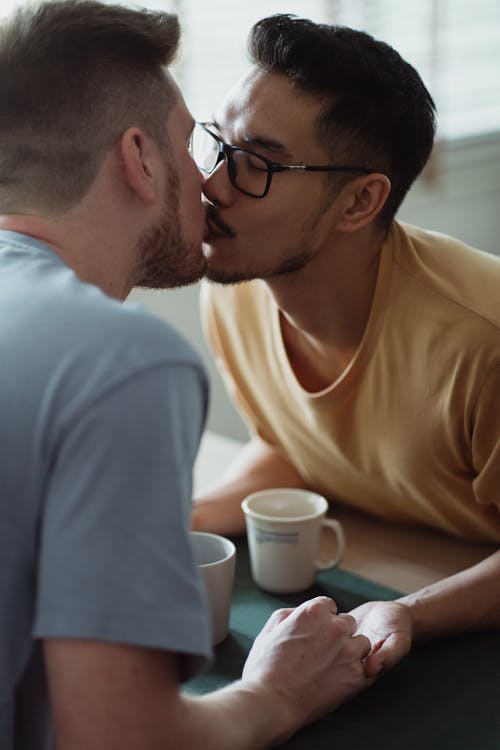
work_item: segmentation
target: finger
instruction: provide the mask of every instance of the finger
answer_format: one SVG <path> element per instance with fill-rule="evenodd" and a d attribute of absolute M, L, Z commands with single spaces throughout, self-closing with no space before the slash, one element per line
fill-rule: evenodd
<path fill-rule="evenodd" d="M 294 608 L 280 608 L 282 609 L 275 610 L 268 619 L 262 629 L 260 633 L 266 633 L 273 629 L 286 619 L 294 610 Z"/>
<path fill-rule="evenodd" d="M 371 644 L 369 640 L 365 635 L 361 635 L 351 637 L 351 643 L 360 659 L 363 660 L 370 656 L 371 649 Z"/>
<path fill-rule="evenodd" d="M 391 634 L 388 638 L 381 643 L 380 647 L 371 653 L 365 666 L 365 674 L 367 667 L 372 674 L 390 669 L 396 665 L 408 652 L 410 645 L 407 639 L 402 637 L 398 634 Z"/>
<path fill-rule="evenodd" d="M 338 618 L 343 620 L 347 626 L 347 631 L 349 635 L 353 635 L 356 631 L 357 627 L 357 623 L 354 617 L 349 614 L 344 613 L 339 615 L 338 614 Z"/>
<path fill-rule="evenodd" d="M 383 655 L 381 656 L 379 651 L 369 654 L 364 664 L 364 670 L 366 678 L 371 678 L 379 676 L 382 672 L 384 667 L 383 660 Z"/>
<path fill-rule="evenodd" d="M 327 623 L 335 613 L 337 608 L 336 604 L 332 599 L 322 596 L 304 601 L 292 610 L 289 610 L 287 616 L 273 622 L 270 626 L 273 627 L 277 624 L 283 624 L 290 632 L 295 628 L 302 630 L 306 627 L 318 627 L 321 622 Z"/>
<path fill-rule="evenodd" d="M 307 619 L 311 618 L 316 622 L 319 620 L 328 620 L 337 612 L 337 605 L 330 597 L 321 596 L 307 600 L 296 607 L 290 615 L 290 626 L 296 623 L 299 624 L 303 618 Z"/>
<path fill-rule="evenodd" d="M 311 599 L 307 600 L 297 607 L 297 611 L 301 611 L 314 612 L 318 611 L 321 613 L 331 614 L 335 615 L 337 612 L 337 605 L 335 601 L 329 597 L 323 596 L 319 596 Z"/>

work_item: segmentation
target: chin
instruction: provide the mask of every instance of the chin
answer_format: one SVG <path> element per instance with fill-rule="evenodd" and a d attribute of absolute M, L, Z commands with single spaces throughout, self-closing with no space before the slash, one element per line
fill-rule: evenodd
<path fill-rule="evenodd" d="M 206 264 L 205 277 L 209 282 L 225 285 L 237 284 L 251 281 L 259 277 L 258 275 L 249 271 L 243 271 L 235 269 L 231 269 L 228 265 L 216 267 L 215 265 Z"/>

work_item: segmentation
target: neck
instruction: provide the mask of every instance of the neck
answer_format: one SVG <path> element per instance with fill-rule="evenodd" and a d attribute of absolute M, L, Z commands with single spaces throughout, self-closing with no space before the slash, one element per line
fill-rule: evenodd
<path fill-rule="evenodd" d="M 288 324 L 319 343 L 340 348 L 358 346 L 364 332 L 371 308 L 377 280 L 379 261 L 383 235 L 366 237 L 366 241 L 337 243 L 326 252 L 318 253 L 302 270 L 268 279 L 267 284 Z"/>
<path fill-rule="evenodd" d="M 132 284 L 126 267 L 120 269 L 116 251 L 105 233 L 96 232 L 96 214 L 90 222 L 85 216 L 78 214 L 72 215 L 71 211 L 62 218 L 49 218 L 31 214 L 0 215 L 0 228 L 26 234 L 48 245 L 76 274 L 82 281 L 98 287 L 107 295 L 123 301 L 132 289 Z M 94 232 L 88 229 L 93 226 Z"/>
<path fill-rule="evenodd" d="M 284 343 L 292 366 L 304 386 L 313 390 L 325 387 L 339 376 L 352 359 L 360 344 L 369 318 L 376 287 L 383 234 L 367 233 L 365 237 L 358 237 L 354 243 L 351 235 L 344 237 L 326 252 L 319 253 L 300 271 L 266 280 L 281 313 L 281 324 Z"/>
<path fill-rule="evenodd" d="M 56 215 L 40 211 L 26 211 L 18 214 L 0 215 L 0 228 L 21 232 L 40 240 L 52 248 L 80 279 L 101 289 L 107 295 L 123 301 L 129 293 L 133 285 L 133 276 L 137 260 L 137 244 L 149 217 L 145 217 L 144 204 L 135 198 L 135 194 L 124 181 L 121 152 L 112 148 L 105 157 L 93 183 L 82 198 L 70 208 Z"/>

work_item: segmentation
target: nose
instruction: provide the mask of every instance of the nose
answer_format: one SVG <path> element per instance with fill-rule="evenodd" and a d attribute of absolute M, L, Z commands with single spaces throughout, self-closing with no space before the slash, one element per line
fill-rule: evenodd
<path fill-rule="evenodd" d="M 210 175 L 206 176 L 202 185 L 202 191 L 206 198 L 212 203 L 216 205 L 229 205 L 233 202 L 234 190 L 229 178 L 227 165 L 227 161 L 224 157 Z"/>

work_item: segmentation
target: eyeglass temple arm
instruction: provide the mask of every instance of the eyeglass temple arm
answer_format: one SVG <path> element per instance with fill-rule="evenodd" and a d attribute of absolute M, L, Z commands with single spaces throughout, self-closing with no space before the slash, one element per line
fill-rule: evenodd
<path fill-rule="evenodd" d="M 338 166 L 340 167 L 327 166 L 291 165 L 285 165 L 273 164 L 273 172 L 288 171 L 296 170 L 299 171 L 328 172 L 361 172 L 365 174 L 370 174 L 371 170 L 365 167 L 357 166 Z"/>

